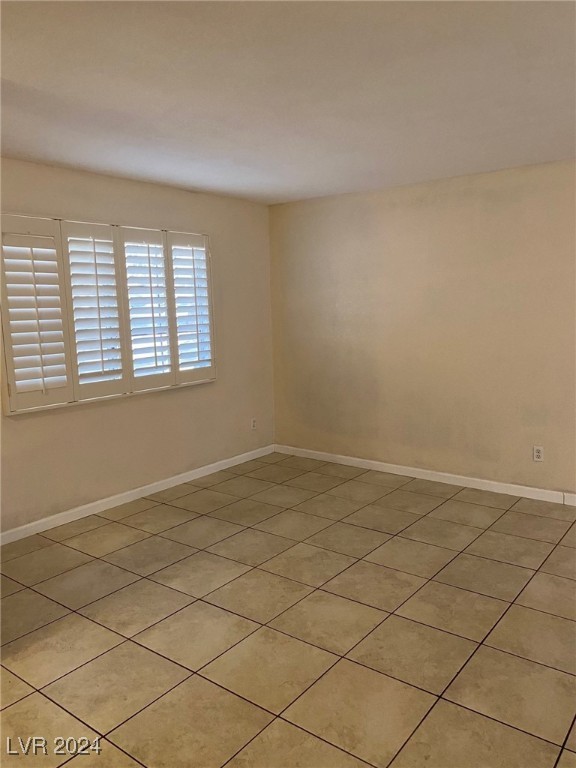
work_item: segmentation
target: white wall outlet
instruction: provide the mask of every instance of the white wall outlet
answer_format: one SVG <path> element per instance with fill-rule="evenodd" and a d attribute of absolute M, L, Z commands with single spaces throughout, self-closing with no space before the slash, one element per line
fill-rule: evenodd
<path fill-rule="evenodd" d="M 538 462 L 543 462 L 544 460 L 544 448 L 541 446 L 533 446 L 533 461 Z"/>
<path fill-rule="evenodd" d="M 256 430 L 257 426 L 257 423 L 255 418 L 252 418 L 250 424 L 251 431 L 252 430 Z"/>

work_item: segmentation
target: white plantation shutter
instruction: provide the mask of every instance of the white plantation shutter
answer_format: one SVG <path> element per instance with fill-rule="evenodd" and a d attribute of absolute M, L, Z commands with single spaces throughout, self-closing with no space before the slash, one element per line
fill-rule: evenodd
<path fill-rule="evenodd" d="M 171 256 L 172 282 L 174 289 L 175 327 L 178 366 L 177 377 L 178 384 L 213 378 L 214 374 L 210 290 L 209 258 L 207 238 L 201 235 L 167 232 L 167 242 Z"/>
<path fill-rule="evenodd" d="M 7 390 L 6 411 L 11 414 L 95 399 L 214 380 L 215 376 L 212 317 L 210 261 L 207 236 L 195 234 L 8 215 L 2 218 L 2 319 Z"/>
<path fill-rule="evenodd" d="M 122 316 L 119 299 L 117 267 L 114 250 L 114 230 L 112 226 L 74 222 L 62 222 L 62 238 L 67 257 L 73 325 L 79 400 L 112 394 L 117 394 L 129 391 L 126 367 L 123 363 L 122 342 Z"/>
<path fill-rule="evenodd" d="M 69 365 L 69 342 L 66 318 L 66 303 L 61 281 L 62 269 L 59 223 L 54 220 L 4 215 L 2 222 L 3 227 L 2 246 L 2 316 L 7 365 L 10 410 L 14 411 L 66 403 L 75 399 Z"/>
<path fill-rule="evenodd" d="M 164 250 L 164 236 L 162 231 L 121 227 L 121 239 L 124 250 L 130 329 L 133 377 L 133 387 L 135 391 L 170 385 L 175 383 L 170 312 L 168 273 Z"/>

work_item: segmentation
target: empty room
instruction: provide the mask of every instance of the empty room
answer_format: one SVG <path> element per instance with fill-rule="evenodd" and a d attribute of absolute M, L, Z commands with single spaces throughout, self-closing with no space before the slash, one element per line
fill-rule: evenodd
<path fill-rule="evenodd" d="M 570 1 L 158 0 L 2 0 L 1 333 L 0 765 L 15 768 L 576 768 L 576 4 Z"/>

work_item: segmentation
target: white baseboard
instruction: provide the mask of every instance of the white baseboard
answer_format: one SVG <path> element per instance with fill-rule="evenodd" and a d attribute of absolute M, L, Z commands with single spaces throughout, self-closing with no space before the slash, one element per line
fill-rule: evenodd
<path fill-rule="evenodd" d="M 526 486 L 463 476 L 431 470 L 385 463 L 378 461 L 339 455 L 276 444 L 273 448 L 277 451 L 297 456 L 311 458 L 368 469 L 409 476 L 414 478 L 430 480 L 512 495 L 576 506 L 576 493 L 537 488 Z"/>
<path fill-rule="evenodd" d="M 4 532 L 0 534 L 0 545 L 6 544 L 20 539 L 73 521 L 114 507 L 119 505 L 168 488 L 178 484 L 190 481 L 211 473 L 231 467 L 249 460 L 255 459 L 273 452 L 275 446 L 269 445 L 258 449 L 191 470 L 187 472 L 96 501 L 37 520 Z"/>
<path fill-rule="evenodd" d="M 501 493 L 576 506 L 576 493 L 551 490 L 463 476 L 435 471 L 345 456 L 275 444 L 270 445 L 146 485 L 31 522 L 0 534 L 1 545 L 95 514 L 133 500 L 229 467 L 278 451 L 292 455 L 311 458 L 363 468 L 410 476 L 421 479 L 432 480 Z"/>

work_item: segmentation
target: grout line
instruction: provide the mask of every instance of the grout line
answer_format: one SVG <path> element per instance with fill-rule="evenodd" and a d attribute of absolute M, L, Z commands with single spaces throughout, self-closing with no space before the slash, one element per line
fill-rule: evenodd
<path fill-rule="evenodd" d="M 571 733 L 571 729 L 576 728 L 576 715 L 575 715 L 570 726 L 566 735 L 563 741 L 559 752 L 555 762 L 553 768 L 557 768 L 560 760 L 564 751 L 567 749 L 566 746 Z M 567 750 L 570 752 L 571 754 L 571 750 Z"/>

